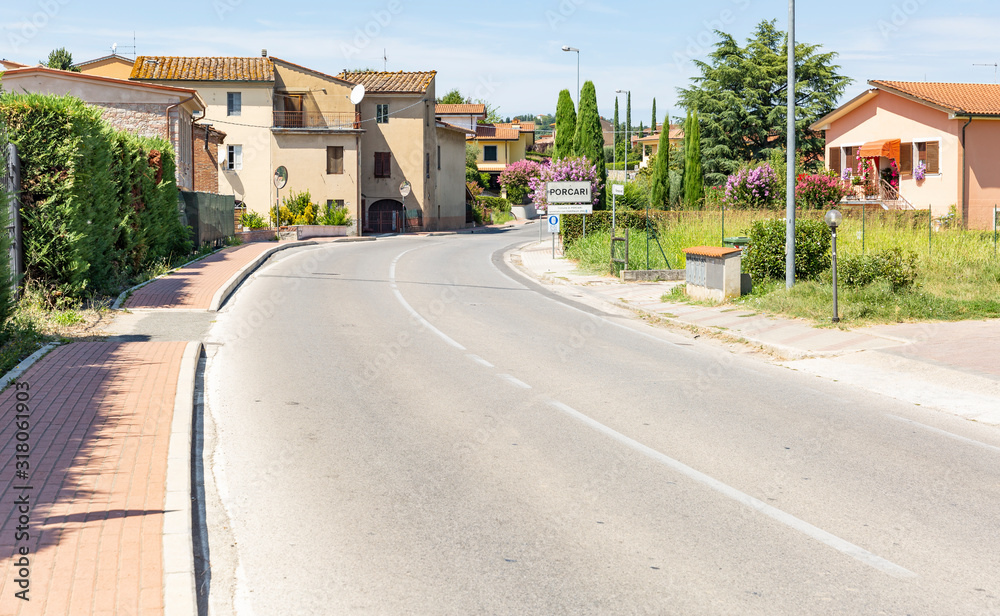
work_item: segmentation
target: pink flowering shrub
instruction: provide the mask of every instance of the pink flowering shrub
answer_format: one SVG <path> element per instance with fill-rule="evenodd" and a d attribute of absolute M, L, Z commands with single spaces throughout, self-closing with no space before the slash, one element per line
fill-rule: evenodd
<path fill-rule="evenodd" d="M 513 204 L 521 204 L 530 189 L 529 184 L 531 179 L 538 177 L 541 171 L 541 165 L 531 160 L 520 160 L 508 166 L 500 175 L 498 179 L 500 185 L 506 189 L 508 199 Z"/>
<path fill-rule="evenodd" d="M 597 206 L 602 185 L 596 169 L 596 165 L 590 164 L 586 157 L 575 157 L 551 161 L 540 166 L 540 174 L 529 181 L 529 186 L 532 192 L 532 201 L 536 206 L 547 206 L 547 201 L 545 187 L 546 182 L 553 181 L 590 181 L 594 206 Z"/>
<path fill-rule="evenodd" d="M 828 209 L 838 203 L 848 192 L 843 181 L 831 175 L 825 174 L 812 175 L 808 174 L 798 174 L 795 192 L 797 205 L 805 209 Z"/>
<path fill-rule="evenodd" d="M 768 209 L 774 207 L 778 196 L 779 182 L 777 175 L 768 163 L 764 163 L 756 167 L 743 169 L 728 177 L 725 187 L 725 203 L 726 207 L 742 209 Z"/>

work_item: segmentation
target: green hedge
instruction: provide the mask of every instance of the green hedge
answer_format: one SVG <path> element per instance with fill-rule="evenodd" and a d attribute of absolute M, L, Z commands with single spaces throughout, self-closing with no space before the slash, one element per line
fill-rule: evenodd
<path fill-rule="evenodd" d="M 507 199 L 500 197 L 492 197 L 479 195 L 476 198 L 477 203 L 482 207 L 486 209 L 508 212 L 511 210 L 511 202 Z"/>
<path fill-rule="evenodd" d="M 584 215 L 561 215 L 561 233 L 565 244 L 571 244 L 582 236 Z M 646 229 L 646 210 L 636 210 L 618 209 L 615 220 L 616 224 L 619 228 Z M 588 232 L 609 231 L 611 227 L 612 215 L 612 210 L 596 210 L 591 214 L 586 216 L 586 227 Z M 658 229 L 660 225 L 665 225 L 668 221 L 676 219 L 676 215 L 666 211 L 649 209 L 649 223 L 651 229 Z"/>
<path fill-rule="evenodd" d="M 130 276 L 159 261 L 191 250 L 188 229 L 180 225 L 173 148 L 165 139 L 143 138 L 115 130 L 100 118 L 100 111 L 75 98 L 46 95 L 5 93 L 0 96 L 0 118 L 6 125 L 22 159 L 22 214 L 24 234 L 26 283 L 36 286 L 54 303 L 80 299 L 91 293 L 116 294 Z"/>
<path fill-rule="evenodd" d="M 915 284 L 918 271 L 917 266 L 917 254 L 911 251 L 905 252 L 898 246 L 890 249 L 867 255 L 846 256 L 838 260 L 838 274 L 840 282 L 849 287 L 861 287 L 882 279 L 889 283 L 895 291 L 911 287 Z"/>
<path fill-rule="evenodd" d="M 785 278 L 786 261 L 785 246 L 786 222 L 778 219 L 752 221 L 748 235 L 751 244 L 744 248 L 742 256 L 742 271 L 751 275 L 752 281 L 761 281 L 767 279 L 781 280 Z M 795 278 L 801 280 L 814 279 L 831 267 L 830 253 L 831 235 L 828 226 L 821 220 L 799 219 L 795 225 Z"/>

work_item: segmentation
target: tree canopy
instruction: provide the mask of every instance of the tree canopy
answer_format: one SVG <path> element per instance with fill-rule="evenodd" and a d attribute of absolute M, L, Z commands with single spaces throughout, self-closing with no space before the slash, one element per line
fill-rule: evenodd
<path fill-rule="evenodd" d="M 50 68 L 75 72 L 80 72 L 79 68 L 73 66 L 73 61 L 72 54 L 64 48 L 59 48 L 50 52 L 47 59 L 43 64 Z"/>
<path fill-rule="evenodd" d="M 436 102 L 439 104 L 458 104 L 471 103 L 471 99 L 468 99 L 462 95 L 459 89 L 455 88 L 446 93 L 445 95 L 437 98 Z"/>
<path fill-rule="evenodd" d="M 604 137 L 599 115 L 595 87 L 592 81 L 586 81 L 581 89 L 579 114 L 577 118 L 574 145 L 576 155 L 583 157 L 595 165 L 601 186 L 606 185 L 607 176 L 604 149 Z M 603 197 L 598 202 L 603 204 Z"/>
<path fill-rule="evenodd" d="M 574 155 L 575 151 L 574 144 L 577 118 L 575 108 L 569 90 L 565 89 L 560 92 L 557 105 L 556 120 L 556 131 L 554 145 L 553 159 L 567 158 Z"/>
<path fill-rule="evenodd" d="M 760 23 L 743 48 L 728 34 L 716 30 L 719 39 L 707 62 L 695 60 L 700 75 L 692 78 L 691 87 L 679 89 L 679 100 L 688 110 L 698 109 L 702 134 L 702 154 L 706 182 L 713 185 L 719 184 L 745 161 L 767 159 L 770 149 L 786 143 L 787 39 L 787 34 L 776 28 L 776 19 Z M 808 129 L 811 124 L 834 109 L 837 101 L 851 80 L 837 72 L 839 65 L 833 64 L 836 52 L 820 53 L 821 45 L 796 43 L 796 145 L 808 164 L 817 162 L 824 151 L 824 136 Z"/>

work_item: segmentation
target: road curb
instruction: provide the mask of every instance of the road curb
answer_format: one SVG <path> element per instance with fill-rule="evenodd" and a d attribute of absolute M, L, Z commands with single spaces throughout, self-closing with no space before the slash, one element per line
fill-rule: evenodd
<path fill-rule="evenodd" d="M 843 352 L 822 353 L 805 351 L 752 338 L 742 334 L 736 334 L 710 327 L 702 326 L 660 313 L 644 309 L 620 300 L 613 299 L 601 294 L 592 292 L 584 286 L 560 278 L 537 273 L 522 265 L 513 262 L 512 255 L 519 254 L 524 247 L 535 242 L 528 242 L 505 252 L 504 257 L 505 262 L 522 275 L 543 283 L 571 286 L 595 300 L 627 310 L 642 317 L 653 318 L 677 327 L 703 335 L 708 335 L 731 342 L 755 346 L 777 355 L 786 360 L 841 356 Z"/>
<path fill-rule="evenodd" d="M 61 345 L 61 342 L 49 342 L 37 350 L 22 361 L 0 378 L 0 391 L 4 391 L 10 383 L 18 378 L 31 367 L 56 347 Z"/>
<path fill-rule="evenodd" d="M 295 247 L 321 244 L 319 242 L 308 240 L 295 241 L 282 245 L 280 244 L 263 252 L 248 263 L 231 277 L 223 286 L 218 289 L 214 295 L 208 311 L 211 312 L 217 312 L 233 291 L 255 270 L 268 258 L 276 252 Z"/>
<path fill-rule="evenodd" d="M 189 342 L 183 352 L 177 383 L 167 458 L 162 538 L 163 542 L 163 594 L 164 616 L 187 616 L 198 614 L 195 575 L 192 528 L 192 491 L 191 478 L 192 434 L 195 380 L 198 361 L 202 348 L 202 342 Z"/>

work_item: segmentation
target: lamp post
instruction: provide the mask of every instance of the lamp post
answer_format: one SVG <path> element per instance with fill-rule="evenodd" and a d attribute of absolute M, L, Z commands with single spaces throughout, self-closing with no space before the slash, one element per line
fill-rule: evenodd
<path fill-rule="evenodd" d="M 832 270 L 833 292 L 833 313 L 832 322 L 836 323 L 840 321 L 838 313 L 837 288 L 837 228 L 841 222 L 842 218 L 842 214 L 836 209 L 832 209 L 826 213 L 824 220 L 831 230 L 832 240 Z"/>
<path fill-rule="evenodd" d="M 614 161 L 613 166 L 617 172 L 617 145 L 616 141 L 617 131 L 617 126 L 614 129 L 614 136 L 613 140 L 614 144 Z M 613 196 L 613 206 L 612 229 L 614 233 L 616 216 L 615 211 L 615 204 L 614 193 Z M 630 96 L 630 90 L 616 89 L 616 101 L 617 99 L 617 94 L 623 93 L 623 92 Z M 627 155 L 628 149 L 626 146 L 626 162 L 625 184 L 627 184 Z M 628 127 L 626 127 L 626 141 L 628 138 Z M 648 203 L 647 205 L 647 211 L 648 209 Z"/>
<path fill-rule="evenodd" d="M 795 274 L 795 175 L 796 153 L 795 116 L 795 86 L 796 82 L 795 59 L 795 0 L 789 0 L 787 44 L 788 51 L 787 55 L 786 134 L 786 288 L 790 289 L 794 286 Z"/>
<path fill-rule="evenodd" d="M 577 113 L 579 113 L 580 95 L 580 49 L 564 45 L 561 49 L 565 52 L 576 52 L 577 56 L 577 91 L 578 95 L 577 102 Z"/>

